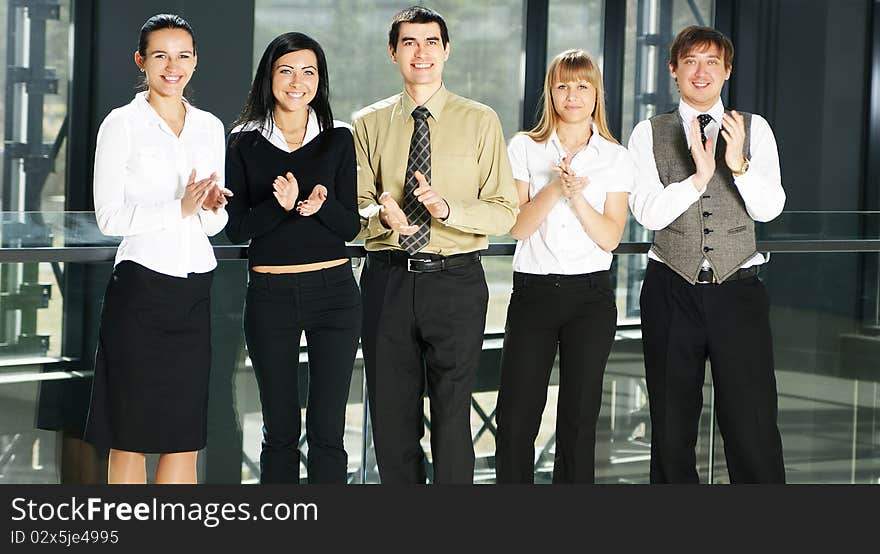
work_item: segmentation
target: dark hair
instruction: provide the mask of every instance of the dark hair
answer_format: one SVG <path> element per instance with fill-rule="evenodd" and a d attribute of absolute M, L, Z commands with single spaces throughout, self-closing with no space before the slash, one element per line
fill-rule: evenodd
<path fill-rule="evenodd" d="M 146 52 L 148 41 L 148 35 L 153 32 L 164 29 L 181 29 L 187 32 L 192 38 L 194 54 L 196 46 L 193 29 L 189 23 L 179 15 L 173 14 L 158 14 L 149 18 L 143 25 L 140 31 L 138 45 L 138 52 L 142 57 L 146 57 Z"/>
<path fill-rule="evenodd" d="M 734 48 L 732 42 L 721 32 L 709 27 L 691 25 L 680 31 L 675 38 L 670 48 L 669 64 L 676 70 L 680 58 L 689 54 L 696 48 L 706 48 L 713 45 L 722 52 L 725 69 L 731 69 L 734 55 Z"/>
<path fill-rule="evenodd" d="M 399 28 L 402 23 L 413 23 L 417 24 L 436 23 L 439 25 L 441 33 L 441 40 L 444 48 L 448 45 L 449 41 L 448 29 L 445 21 L 441 15 L 432 9 L 421 6 L 412 6 L 398 12 L 393 16 L 389 32 L 389 45 L 392 49 L 396 49 L 397 44 L 399 37 Z"/>
<path fill-rule="evenodd" d="M 317 59 L 319 80 L 315 96 L 309 104 L 315 112 L 321 130 L 333 128 L 333 118 L 329 100 L 329 79 L 325 55 L 319 43 L 303 33 L 292 32 L 281 35 L 272 40 L 266 48 L 259 62 L 244 108 L 233 126 L 258 121 L 262 127 L 264 121 L 269 120 L 275 108 L 276 102 L 272 89 L 273 69 L 274 63 L 281 57 L 289 53 L 304 50 L 311 50 Z"/>

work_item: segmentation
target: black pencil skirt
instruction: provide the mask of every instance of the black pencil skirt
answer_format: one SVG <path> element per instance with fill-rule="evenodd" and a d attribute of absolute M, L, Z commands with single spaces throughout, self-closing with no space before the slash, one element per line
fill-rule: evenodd
<path fill-rule="evenodd" d="M 131 261 L 123 261 L 116 266 L 105 293 L 91 402 L 85 439 L 98 446 L 143 453 L 165 453 L 195 451 L 205 447 L 207 427 L 207 397 L 211 355 L 210 332 L 210 287 L 213 273 L 190 273 L 188 278 L 175 277 L 156 272 Z"/>

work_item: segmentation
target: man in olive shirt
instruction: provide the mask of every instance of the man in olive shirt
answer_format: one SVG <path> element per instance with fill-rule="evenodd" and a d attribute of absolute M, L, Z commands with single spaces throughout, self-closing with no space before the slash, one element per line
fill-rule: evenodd
<path fill-rule="evenodd" d="M 389 54 L 403 76 L 404 92 L 360 110 L 353 121 L 358 162 L 358 192 L 367 257 L 361 280 L 364 313 L 362 342 L 369 393 L 374 442 L 381 480 L 385 483 L 425 483 L 424 453 L 419 442 L 423 435 L 423 395 L 427 389 L 431 411 L 431 446 L 435 483 L 472 483 L 474 459 L 470 425 L 470 402 L 481 350 L 489 294 L 478 251 L 487 247 L 487 234 L 506 234 L 515 222 L 517 198 L 499 119 L 490 108 L 448 92 L 442 84 L 442 69 L 449 55 L 448 31 L 444 19 L 431 9 L 415 6 L 395 14 L 389 33 Z"/>

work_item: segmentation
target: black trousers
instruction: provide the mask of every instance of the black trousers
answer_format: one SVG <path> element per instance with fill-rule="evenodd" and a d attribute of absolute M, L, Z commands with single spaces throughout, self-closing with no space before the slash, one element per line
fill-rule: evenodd
<path fill-rule="evenodd" d="M 275 275 L 250 272 L 245 311 L 245 338 L 259 388 L 263 418 L 263 438 L 261 458 L 261 483 L 298 483 L 300 459 L 298 447 L 301 430 L 298 371 L 300 337 L 305 330 L 309 360 L 309 384 L 306 420 L 306 434 L 308 446 L 307 470 L 309 483 L 345 483 L 347 476 L 347 456 L 344 446 L 345 412 L 360 329 L 361 313 L 360 293 L 348 263 L 332 268 L 304 273 Z"/>
<path fill-rule="evenodd" d="M 537 275 L 514 272 L 512 293 L 507 315 L 497 410 L 496 471 L 497 483 L 534 483 L 534 448 L 546 400 L 550 375 L 558 346 L 560 361 L 560 378 L 556 427 L 556 446 L 553 476 L 553 483 L 592 483 L 594 479 L 594 458 L 596 426 L 601 406 L 603 376 L 615 334 L 617 314 L 608 270 L 582 275 Z"/>
<path fill-rule="evenodd" d="M 431 429 L 431 446 L 435 483 L 472 483 L 475 462 L 470 425 L 470 403 L 481 352 L 488 299 L 488 291 L 482 266 L 478 263 L 432 273 L 411 273 L 404 267 L 383 261 L 378 255 L 368 254 L 361 278 L 364 311 L 362 347 L 369 393 L 375 450 L 382 483 L 426 483 L 424 456 L 420 441 L 424 434 L 423 413 L 423 396 L 426 391 L 430 399 Z"/>
<path fill-rule="evenodd" d="M 652 424 L 650 477 L 652 483 L 698 483 L 695 454 L 699 418 L 703 403 L 702 390 L 706 358 L 710 360 L 716 399 L 718 423 L 722 435 L 730 478 L 732 483 L 781 483 L 785 481 L 781 439 L 777 425 L 777 397 L 767 291 L 757 276 L 718 284 L 691 285 L 664 264 L 651 260 L 648 266 L 641 293 L 641 312 L 644 354 Z"/>

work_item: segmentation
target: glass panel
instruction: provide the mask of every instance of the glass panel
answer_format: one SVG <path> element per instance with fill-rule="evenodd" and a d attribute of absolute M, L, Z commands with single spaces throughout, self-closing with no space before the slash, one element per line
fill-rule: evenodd
<path fill-rule="evenodd" d="M 57 8 L 38 3 L 27 9 L 20 3 L 0 0 L 0 27 L 4 30 L 0 48 L 0 57 L 4 62 L 4 70 L 0 72 L 0 120 L 3 124 L 3 172 L 0 176 L 0 197 L 4 210 L 60 210 L 64 207 L 66 155 L 66 119 L 72 55 L 70 48 L 70 0 L 59 0 Z"/>
<path fill-rule="evenodd" d="M 568 49 L 584 49 L 599 62 L 601 67 L 603 32 L 603 16 L 604 0 L 557 0 L 549 3 L 547 55 L 548 64 L 559 53 Z"/>
<path fill-rule="evenodd" d="M 3 124 L 2 169 L 0 176 L 0 210 L 50 210 L 63 208 L 66 158 L 66 125 L 68 85 L 70 78 L 70 2 L 24 4 L 0 0 L 0 25 L 4 30 L 4 38 L 0 45 L 0 56 L 5 62 L 0 75 L 0 120 Z M 59 264 L 2 264 L 0 272 L 0 360 L 29 356 L 58 356 L 61 344 L 59 333 L 60 318 L 48 314 L 60 314 L 62 310 L 60 287 L 52 282 L 61 271 Z M 53 244 L 54 238 L 48 226 L 39 225 L 42 215 L 34 212 L 26 225 L 2 225 L 0 244 L 3 248 L 20 246 L 39 247 Z"/>
<path fill-rule="evenodd" d="M 865 310 L 860 300 L 868 296 L 872 305 L 877 306 L 878 252 L 867 253 L 775 254 L 761 276 L 769 292 L 779 404 L 779 424 L 783 445 L 788 483 L 880 483 L 880 352 L 880 338 L 873 313 Z M 722 432 L 717 434 L 715 481 L 722 484 L 729 481 L 724 457 Z"/>
<path fill-rule="evenodd" d="M 332 105 L 336 119 L 349 121 L 355 111 L 378 100 L 399 93 L 402 88 L 400 73 L 389 58 L 387 40 L 391 16 L 406 5 L 395 2 L 362 3 L 351 0 L 336 0 L 318 3 L 302 0 L 256 0 L 255 5 L 254 61 L 255 68 L 267 44 L 277 35 L 291 31 L 305 32 L 320 43 L 327 57 L 331 85 Z M 487 104 L 497 112 L 507 135 L 520 128 L 521 101 L 518 87 L 511 88 L 511 76 L 520 75 L 520 56 L 516 55 L 522 49 L 523 9 L 521 0 L 496 0 L 480 3 L 441 0 L 431 4 L 446 20 L 450 35 L 451 53 L 444 71 L 444 80 L 450 91 Z"/>
<path fill-rule="evenodd" d="M 880 482 L 880 401 L 876 313 L 880 255 L 873 253 L 776 253 L 761 274 L 770 296 L 779 396 L 779 417 L 789 482 Z M 112 263 L 64 263 L 60 280 L 49 263 L 37 264 L 40 276 L 54 286 L 50 305 L 39 310 L 37 332 L 49 337 L 50 345 L 63 345 L 62 357 L 0 357 L 0 483 L 45 483 L 102 479 L 106 472 L 101 457 L 79 440 L 87 411 L 101 301 Z M 257 482 L 262 421 L 256 383 L 244 347 L 241 317 L 246 278 L 245 260 L 222 261 L 215 274 L 212 305 L 213 350 L 208 447 L 200 457 L 201 482 Z M 651 432 L 638 325 L 629 325 L 622 312 L 614 345 L 606 370 L 596 449 L 596 478 L 601 483 L 647 483 Z M 477 455 L 476 482 L 494 482 L 494 418 L 503 327 L 510 290 L 510 256 L 488 256 L 484 261 L 491 294 L 484 349 L 472 411 L 472 427 Z M 346 436 L 350 482 L 377 482 L 378 476 L 368 434 L 364 443 L 363 373 L 361 359 L 356 360 L 346 413 Z M 710 481 L 709 466 L 714 463 L 713 482 L 727 483 L 722 434 L 713 426 L 711 366 L 707 367 L 697 452 L 698 468 L 702 482 Z M 536 445 L 536 483 L 548 483 L 552 476 L 558 368 L 553 369 L 544 416 Z M 616 256 L 616 266 L 643 256 Z M 298 367 L 303 379 L 307 368 L 304 350 Z M 423 444 L 430 456 L 429 430 Z M 631 277 L 640 284 L 641 273 Z M 66 324 L 64 305 L 69 305 Z"/>
<path fill-rule="evenodd" d="M 712 25 L 714 20 L 714 0 L 627 0 L 627 21 L 625 55 L 623 125 L 623 144 L 627 143 L 631 130 L 639 121 L 673 109 L 678 101 L 675 83 L 669 76 L 668 63 L 669 47 L 677 31 L 691 24 Z"/>

